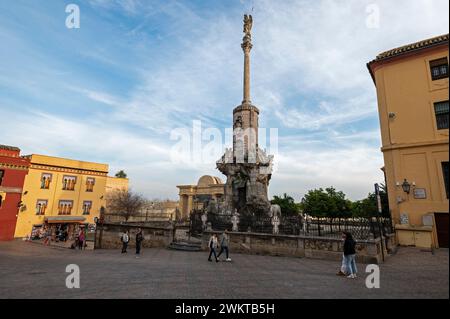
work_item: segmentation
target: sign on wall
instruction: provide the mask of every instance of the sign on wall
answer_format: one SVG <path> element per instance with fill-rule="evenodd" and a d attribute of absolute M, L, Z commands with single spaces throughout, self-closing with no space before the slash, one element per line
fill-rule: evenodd
<path fill-rule="evenodd" d="M 406 225 L 409 224 L 409 217 L 407 213 L 401 213 L 400 216 L 400 224 Z"/>
<path fill-rule="evenodd" d="M 424 188 L 415 188 L 414 191 L 414 198 L 417 199 L 426 199 L 426 189 Z"/>

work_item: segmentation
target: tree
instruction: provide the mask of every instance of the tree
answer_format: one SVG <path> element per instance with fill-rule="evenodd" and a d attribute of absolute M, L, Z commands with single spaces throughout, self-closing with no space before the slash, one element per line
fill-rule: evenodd
<path fill-rule="evenodd" d="M 108 197 L 108 208 L 111 213 L 119 215 L 125 218 L 126 223 L 130 217 L 138 215 L 145 204 L 146 200 L 139 194 L 135 193 L 130 190 L 120 189 L 112 192 Z"/>
<path fill-rule="evenodd" d="M 333 210 L 329 212 L 328 217 L 335 218 L 344 218 L 351 217 L 352 213 L 351 209 L 352 207 L 352 202 L 345 198 L 345 194 L 341 191 L 336 191 L 336 189 L 332 187 L 328 187 L 330 188 L 326 188 L 326 191 L 330 201 L 331 201 L 331 206 Z"/>
<path fill-rule="evenodd" d="M 340 218 L 351 217 L 351 201 L 345 198 L 345 194 L 341 191 L 337 191 L 333 186 L 325 189 L 320 188 L 308 191 L 302 200 L 301 207 L 303 212 L 311 216 L 318 217 Z"/>
<path fill-rule="evenodd" d="M 310 190 L 303 198 L 301 202 L 301 207 L 304 213 L 311 216 L 316 217 L 325 217 L 335 210 L 334 203 L 330 199 L 327 193 L 321 188 L 318 189 Z"/>
<path fill-rule="evenodd" d="M 378 208 L 377 197 L 375 193 L 369 193 L 367 198 L 354 202 L 352 206 L 352 215 L 355 217 L 374 217 L 378 215 Z M 387 191 L 386 186 L 380 183 L 380 196 L 381 200 L 382 212 L 381 216 L 389 218 L 390 214 Z"/>
<path fill-rule="evenodd" d="M 284 193 L 282 197 L 278 196 L 275 195 L 271 201 L 271 204 L 276 204 L 280 206 L 282 214 L 289 216 L 291 216 L 298 215 L 300 211 L 300 205 L 296 203 L 295 204 L 294 198 L 293 198 L 285 193 Z"/>
<path fill-rule="evenodd" d="M 335 187 L 329 187 L 324 190 L 321 188 L 309 191 L 302 200 L 301 207 L 304 213 L 314 217 L 322 217 L 330 218 L 330 230 L 333 231 L 332 224 L 334 218 L 346 218 L 351 216 L 352 212 L 352 202 L 345 198 L 345 194 L 341 191 L 336 191 Z M 320 225 L 318 229 L 320 234 Z"/>
<path fill-rule="evenodd" d="M 127 174 L 122 170 L 121 170 L 115 174 L 115 177 L 120 178 L 127 178 Z"/>

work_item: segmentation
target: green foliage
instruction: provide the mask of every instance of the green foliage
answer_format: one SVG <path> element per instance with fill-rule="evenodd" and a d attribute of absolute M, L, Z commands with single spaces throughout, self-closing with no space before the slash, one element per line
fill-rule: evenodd
<path fill-rule="evenodd" d="M 302 200 L 301 207 L 304 213 L 316 217 L 322 217 L 341 218 L 350 217 L 352 212 L 352 205 L 351 201 L 345 198 L 345 194 L 341 191 L 337 191 L 332 186 L 324 190 L 321 188 L 308 191 Z"/>
<path fill-rule="evenodd" d="M 378 210 L 377 197 L 375 193 L 369 193 L 367 198 L 354 202 L 352 206 L 352 216 L 357 217 L 372 217 L 378 215 Z M 380 191 L 380 195 L 382 210 L 381 216 L 386 217 L 390 216 L 389 208 L 388 199 L 386 188 L 383 184 L 381 184 Z"/>
<path fill-rule="evenodd" d="M 282 197 L 281 196 L 277 196 L 275 195 L 271 201 L 271 204 L 277 204 L 280 206 L 282 214 L 285 215 L 289 216 L 296 215 L 300 213 L 300 205 L 296 203 L 295 202 L 293 198 L 285 193 L 284 193 Z"/>
<path fill-rule="evenodd" d="M 127 178 L 127 174 L 122 170 L 121 170 L 115 174 L 115 177 L 120 178 Z"/>
<path fill-rule="evenodd" d="M 351 201 L 345 198 L 345 194 L 341 191 L 337 191 L 332 186 L 324 190 L 322 188 L 311 190 L 304 196 L 300 205 L 303 213 L 316 217 L 342 218 L 355 217 L 370 217 L 377 216 L 378 214 L 377 198 L 375 193 L 369 193 L 367 198 L 354 202 Z M 380 193 L 382 208 L 382 217 L 390 217 L 386 185 L 380 184 Z"/>

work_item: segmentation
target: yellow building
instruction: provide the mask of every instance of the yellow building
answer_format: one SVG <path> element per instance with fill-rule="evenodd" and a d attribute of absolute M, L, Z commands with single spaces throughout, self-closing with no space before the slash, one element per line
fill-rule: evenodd
<path fill-rule="evenodd" d="M 203 206 L 204 203 L 210 200 L 216 200 L 220 198 L 224 195 L 224 185 L 220 178 L 207 175 L 203 175 L 198 181 L 196 185 L 180 185 L 176 187 L 179 188 L 179 200 L 180 218 L 184 219 L 188 217 L 192 209 L 197 208 L 204 208 L 199 206 Z"/>
<path fill-rule="evenodd" d="M 112 222 L 117 221 L 121 221 L 118 215 L 117 218 L 113 218 L 110 211 L 110 205 L 111 197 L 113 192 L 118 191 L 125 190 L 126 192 L 129 188 L 129 182 L 128 178 L 124 178 L 112 177 L 108 176 L 106 182 L 106 193 L 105 191 L 106 199 L 106 215 L 104 216 L 107 221 Z"/>
<path fill-rule="evenodd" d="M 19 213 L 14 237 L 27 237 L 35 230 L 40 229 L 42 225 L 50 226 L 53 230 L 59 229 L 68 231 L 69 239 L 77 232 L 80 225 L 86 225 L 91 232 L 95 224 L 94 218 L 99 216 L 101 208 L 105 206 L 105 193 L 107 181 L 108 165 L 34 154 L 26 157 L 31 161 L 29 172 L 25 179 L 22 196 L 22 206 Z"/>
<path fill-rule="evenodd" d="M 398 242 L 402 245 L 414 245 L 420 247 L 448 247 L 449 211 L 449 117 L 448 34 L 411 44 L 379 54 L 376 59 L 368 63 L 369 70 L 376 86 L 382 142 L 382 150 L 384 157 L 384 169 L 388 192 L 390 209 L 395 223 Z"/>
<path fill-rule="evenodd" d="M 129 180 L 128 178 L 124 178 L 112 177 L 108 176 L 107 178 L 106 185 L 106 192 L 107 194 L 113 191 L 118 190 L 128 190 L 129 186 Z"/>

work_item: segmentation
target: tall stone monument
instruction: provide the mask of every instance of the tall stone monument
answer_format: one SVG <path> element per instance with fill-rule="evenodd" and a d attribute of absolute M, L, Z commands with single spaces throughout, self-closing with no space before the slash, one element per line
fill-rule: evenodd
<path fill-rule="evenodd" d="M 224 202 L 223 204 L 225 211 L 231 213 L 237 211 L 242 217 L 249 216 L 269 214 L 270 208 L 270 204 L 267 193 L 268 189 L 269 181 L 271 177 L 273 156 L 268 156 L 258 145 L 258 125 L 259 109 L 251 103 L 250 94 L 250 52 L 252 48 L 252 43 L 251 32 L 253 20 L 251 15 L 244 15 L 244 31 L 243 43 L 241 44 L 244 54 L 244 69 L 243 92 L 243 102 L 233 110 L 233 148 L 227 150 L 220 160 L 217 161 L 217 167 L 227 178 L 225 186 Z"/>

